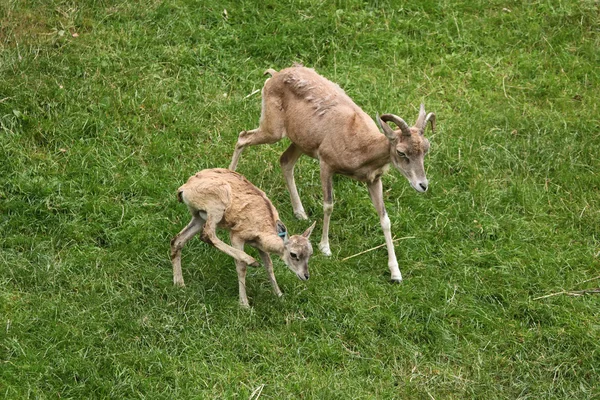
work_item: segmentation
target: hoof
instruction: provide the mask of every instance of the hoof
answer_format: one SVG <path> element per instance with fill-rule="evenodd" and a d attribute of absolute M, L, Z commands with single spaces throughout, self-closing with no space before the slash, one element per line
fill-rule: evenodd
<path fill-rule="evenodd" d="M 399 277 L 392 277 L 391 279 L 391 283 L 398 284 L 402 283 L 402 279 L 403 280 L 401 276 Z"/>
<path fill-rule="evenodd" d="M 329 257 L 330 256 L 332 255 L 330 248 L 328 244 L 324 245 L 325 244 L 319 244 L 319 248 L 324 255 Z"/>
<path fill-rule="evenodd" d="M 299 210 L 301 211 L 295 211 L 294 214 L 295 217 L 300 220 L 307 220 L 308 218 L 304 210 Z"/>
<path fill-rule="evenodd" d="M 256 260 L 253 258 L 249 256 L 245 257 L 243 257 L 242 260 L 247 265 L 252 267 L 256 267 L 260 266 L 260 263 Z"/>
<path fill-rule="evenodd" d="M 181 288 L 185 287 L 185 285 L 183 281 L 174 281 L 174 285 L 178 287 L 183 287 Z"/>

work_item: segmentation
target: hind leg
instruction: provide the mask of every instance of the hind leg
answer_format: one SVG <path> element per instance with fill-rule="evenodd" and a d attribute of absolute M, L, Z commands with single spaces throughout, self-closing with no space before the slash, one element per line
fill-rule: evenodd
<path fill-rule="evenodd" d="M 205 222 L 203 219 L 198 216 L 193 216 L 191 222 L 176 236 L 171 241 L 171 258 L 173 266 L 173 278 L 174 284 L 181 287 L 185 286 L 181 268 L 181 251 L 186 242 L 203 229 Z"/>
<path fill-rule="evenodd" d="M 238 277 L 239 293 L 239 302 L 241 307 L 245 308 L 249 308 L 249 303 L 246 292 L 246 286 L 245 282 L 247 266 L 245 262 L 235 259 L 234 258 Z M 232 247 L 243 252 L 245 241 L 237 237 L 230 233 L 230 239 Z"/>
<path fill-rule="evenodd" d="M 261 118 L 259 128 L 249 131 L 244 131 L 240 132 L 230 164 L 229 169 L 235 171 L 242 152 L 246 146 L 265 144 L 271 144 L 280 140 L 285 135 L 285 128 L 281 105 L 277 97 L 271 97 L 263 90 Z M 269 100 L 265 99 L 269 96 Z"/>
<path fill-rule="evenodd" d="M 255 259 L 243 251 L 235 248 L 225 243 L 218 238 L 216 234 L 217 223 L 223 219 L 224 209 L 213 209 L 208 214 L 206 222 L 202 234 L 204 239 L 213 245 L 218 249 L 238 261 L 242 261 L 251 266 L 258 266 L 259 264 Z"/>
<path fill-rule="evenodd" d="M 253 130 L 240 132 L 229 168 L 230 170 L 235 171 L 242 152 L 246 146 L 249 146 L 263 144 L 271 144 L 280 140 L 281 136 L 273 135 L 268 131 L 258 128 Z"/>

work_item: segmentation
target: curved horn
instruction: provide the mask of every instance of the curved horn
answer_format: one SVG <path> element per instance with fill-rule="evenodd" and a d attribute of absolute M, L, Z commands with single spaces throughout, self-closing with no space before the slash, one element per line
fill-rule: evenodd
<path fill-rule="evenodd" d="M 436 121 L 436 117 L 434 113 L 432 112 L 430 112 L 426 117 L 422 128 L 420 131 L 421 135 L 423 135 L 428 122 L 430 121 L 431 123 L 431 128 L 432 132 L 435 132 Z"/>
<path fill-rule="evenodd" d="M 435 114 L 432 112 L 426 115 L 425 108 L 423 103 L 421 103 L 418 117 L 416 123 L 415 121 L 415 125 L 419 130 L 420 134 L 423 135 L 429 121 L 431 121 L 432 127 L 432 133 L 435 129 Z"/>
<path fill-rule="evenodd" d="M 379 127 L 383 132 L 386 137 L 390 140 L 392 140 L 396 139 L 396 136 L 394 132 L 388 124 L 383 122 L 380 117 L 378 113 L 376 116 L 376 121 Z"/>
<path fill-rule="evenodd" d="M 402 132 L 403 137 L 404 136 L 411 136 L 411 132 L 409 127 L 407 123 L 401 118 L 395 115 L 391 114 L 383 114 L 380 119 L 385 122 L 389 121 L 393 122 L 399 127 Z M 389 138 L 387 134 L 385 135 Z"/>

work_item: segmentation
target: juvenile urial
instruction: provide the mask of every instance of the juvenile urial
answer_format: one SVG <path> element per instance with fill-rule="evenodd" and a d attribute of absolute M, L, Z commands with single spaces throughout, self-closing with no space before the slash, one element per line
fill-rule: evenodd
<path fill-rule="evenodd" d="M 279 219 L 278 212 L 265 194 L 240 174 L 226 169 L 207 169 L 197 173 L 178 189 L 177 196 L 180 201 L 186 204 L 192 216 L 190 223 L 171 241 L 171 254 L 174 284 L 180 286 L 184 286 L 181 265 L 181 251 L 186 242 L 200 232 L 201 239 L 234 258 L 239 281 L 239 299 L 241 307 L 249 307 L 245 282 L 247 265 L 257 266 L 258 262 L 244 251 L 244 244 L 257 248 L 261 259 L 266 269 L 274 291 L 277 296 L 283 295 L 275 279 L 270 253 L 278 254 L 287 266 L 302 280 L 309 280 L 308 262 L 313 252 L 309 238 L 315 223 L 301 235 L 288 236 L 286 227 Z M 216 234 L 217 226 L 229 230 L 231 246 L 220 240 Z"/>

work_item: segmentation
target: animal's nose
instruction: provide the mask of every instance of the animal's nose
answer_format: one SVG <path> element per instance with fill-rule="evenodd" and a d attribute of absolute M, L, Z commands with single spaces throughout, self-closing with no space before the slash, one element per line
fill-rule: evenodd
<path fill-rule="evenodd" d="M 307 281 L 309 278 L 309 274 L 307 273 L 305 273 L 304 276 Z"/>
<path fill-rule="evenodd" d="M 419 186 L 424 190 L 422 191 L 427 191 L 428 187 L 428 186 L 427 182 L 421 182 L 420 184 L 419 182 Z"/>

